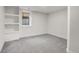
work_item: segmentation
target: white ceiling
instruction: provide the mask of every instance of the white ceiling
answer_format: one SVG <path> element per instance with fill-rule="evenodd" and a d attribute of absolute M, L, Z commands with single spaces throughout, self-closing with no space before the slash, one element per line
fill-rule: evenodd
<path fill-rule="evenodd" d="M 22 8 L 28 8 L 32 11 L 40 12 L 45 13 L 49 13 L 54 12 L 67 8 L 66 6 L 22 6 Z"/>

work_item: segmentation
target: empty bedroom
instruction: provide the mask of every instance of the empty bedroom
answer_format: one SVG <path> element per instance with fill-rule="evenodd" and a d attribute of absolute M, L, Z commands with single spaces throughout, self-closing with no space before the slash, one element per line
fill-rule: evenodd
<path fill-rule="evenodd" d="M 3 53 L 66 53 L 67 45 L 67 6 L 0 6 L 0 52 Z"/>

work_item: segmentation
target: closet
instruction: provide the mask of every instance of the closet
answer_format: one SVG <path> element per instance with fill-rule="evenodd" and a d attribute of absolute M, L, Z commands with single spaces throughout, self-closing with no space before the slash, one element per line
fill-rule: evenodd
<path fill-rule="evenodd" d="M 5 6 L 4 9 L 4 19 L 5 17 L 4 22 L 5 33 L 6 41 L 8 41 L 20 39 L 22 30 L 22 27 L 25 27 L 30 26 L 30 15 L 29 17 L 30 13 L 28 9 L 24 9 L 20 7 L 16 6 Z"/>

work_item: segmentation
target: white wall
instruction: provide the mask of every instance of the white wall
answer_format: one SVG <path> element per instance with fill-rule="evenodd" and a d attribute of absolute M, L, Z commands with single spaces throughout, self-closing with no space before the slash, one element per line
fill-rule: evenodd
<path fill-rule="evenodd" d="M 22 27 L 20 28 L 19 34 L 16 32 L 16 33 L 9 35 L 6 34 L 7 37 L 6 37 L 6 41 L 15 40 L 18 39 L 18 37 L 27 37 L 27 36 L 40 35 L 40 34 L 46 34 L 46 33 L 52 34 L 61 37 L 61 38 L 65 38 L 66 39 L 67 38 L 67 10 L 61 10 L 62 11 L 56 12 L 56 13 L 51 13 L 51 14 L 44 14 L 44 13 L 40 13 L 40 12 L 33 12 L 31 13 L 31 17 L 32 17 L 32 26 L 29 27 Z M 16 35 L 15 35 L 16 34 Z M 13 37 L 13 38 L 12 38 Z M 12 39 L 11 38 L 12 38 Z"/>
<path fill-rule="evenodd" d="M 71 7 L 70 10 L 70 39 L 68 40 L 69 44 L 68 47 L 69 45 L 68 50 L 70 52 L 79 52 L 79 7 L 74 6 L 76 7 Z"/>
<path fill-rule="evenodd" d="M 58 36 L 59 37 L 67 39 L 67 9 L 63 10 L 62 10 L 58 12 L 49 14 L 48 19 L 48 33 L 54 35 Z"/>
<path fill-rule="evenodd" d="M 32 26 L 30 27 L 24 27 L 22 30 L 22 36 L 21 34 L 22 37 L 25 36 L 23 37 L 28 36 L 36 35 L 43 34 L 47 33 L 55 35 L 59 37 L 67 39 L 67 9 L 66 9 L 53 13 L 47 15 L 42 13 L 36 12 L 32 12 Z"/>
<path fill-rule="evenodd" d="M 22 27 L 21 37 L 25 37 L 35 35 L 43 34 L 47 33 L 47 15 L 42 13 L 36 12 L 32 12 L 31 16 L 32 18 L 32 26 L 30 27 Z"/>
<path fill-rule="evenodd" d="M 2 48 L 4 43 L 4 33 L 3 32 L 4 28 L 3 24 L 4 26 L 3 21 L 4 17 L 3 16 L 3 7 L 0 6 L 0 52 Z"/>
<path fill-rule="evenodd" d="M 43 34 L 47 33 L 47 15 L 39 12 L 31 12 L 31 19 L 32 17 L 31 21 L 32 19 L 31 24 L 32 22 L 31 26 L 26 27 L 28 26 L 24 27 L 26 26 L 22 26 L 22 25 L 20 22 L 20 27 L 19 32 L 16 32 L 12 33 L 14 32 L 10 33 L 5 33 L 6 41 L 9 41 L 16 40 L 22 37 L 32 36 L 37 35 Z M 5 28 L 5 30 L 6 30 L 6 29 Z"/>

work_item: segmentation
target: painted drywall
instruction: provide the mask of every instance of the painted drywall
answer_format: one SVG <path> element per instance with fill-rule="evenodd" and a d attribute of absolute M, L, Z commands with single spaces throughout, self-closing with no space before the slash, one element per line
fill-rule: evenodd
<path fill-rule="evenodd" d="M 77 6 L 73 7 L 74 6 L 70 7 L 70 39 L 67 41 L 69 42 L 68 47 L 69 45 L 68 49 L 69 53 L 70 51 L 73 52 L 79 52 L 79 7 L 78 6 L 76 7 Z"/>
<path fill-rule="evenodd" d="M 21 22 L 20 24 L 21 26 L 20 27 L 20 31 L 19 32 L 15 32 L 11 34 L 10 35 L 6 34 L 6 41 L 16 40 L 22 37 L 34 36 L 34 35 L 47 34 L 45 33 L 52 34 L 58 36 L 62 38 L 65 38 L 66 40 L 67 36 L 67 27 L 66 29 L 67 25 L 67 10 L 62 10 L 54 13 L 48 14 L 46 14 L 38 12 L 31 11 L 31 19 L 32 17 L 31 21 L 31 23 L 32 21 L 31 26 L 26 27 L 28 26 L 22 26 Z"/>
<path fill-rule="evenodd" d="M 28 27 L 22 27 L 21 36 L 21 37 L 25 37 L 30 36 L 43 34 L 47 33 L 47 15 L 42 13 L 36 12 L 31 12 L 31 16 L 32 20 L 31 23 L 32 21 L 32 26 Z"/>
<path fill-rule="evenodd" d="M 49 14 L 48 19 L 48 33 L 59 37 L 67 39 L 67 9 L 66 9 L 53 13 Z"/>
<path fill-rule="evenodd" d="M 4 28 L 3 24 L 4 26 L 3 21 L 4 18 L 3 13 L 3 7 L 0 6 L 0 52 L 2 48 L 4 43 L 4 32 L 3 34 L 4 30 L 3 32 Z"/>

